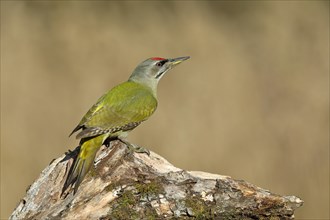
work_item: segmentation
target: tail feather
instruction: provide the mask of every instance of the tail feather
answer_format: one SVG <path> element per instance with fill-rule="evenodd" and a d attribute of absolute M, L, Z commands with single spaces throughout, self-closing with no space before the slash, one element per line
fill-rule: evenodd
<path fill-rule="evenodd" d="M 75 177 L 74 194 L 77 192 L 78 188 L 82 181 L 85 176 L 90 168 L 90 166 L 88 167 L 86 167 L 87 163 L 86 165 L 86 160 L 79 160 L 77 168 L 74 175 L 77 177 Z"/>
<path fill-rule="evenodd" d="M 64 193 L 69 186 L 74 184 L 74 194 L 76 193 L 79 186 L 90 169 L 94 161 L 95 154 L 94 154 L 89 157 L 84 159 L 79 157 L 79 154 L 78 156 L 72 167 L 71 167 L 67 178 L 62 190 L 62 194 Z"/>
<path fill-rule="evenodd" d="M 82 141 L 80 151 L 78 155 L 75 159 L 69 171 L 68 176 L 63 187 L 61 195 L 63 194 L 70 185 L 74 185 L 74 195 L 77 191 L 79 186 L 90 169 L 94 161 L 97 152 L 101 146 L 103 142 L 103 137 L 98 136 L 91 139 Z"/>

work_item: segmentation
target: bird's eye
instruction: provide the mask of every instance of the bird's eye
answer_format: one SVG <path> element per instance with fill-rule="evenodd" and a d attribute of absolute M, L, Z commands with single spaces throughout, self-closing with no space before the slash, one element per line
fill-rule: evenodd
<path fill-rule="evenodd" d="M 164 59 L 162 60 L 155 64 L 157 65 L 155 66 L 162 67 L 167 61 L 168 60 Z"/>

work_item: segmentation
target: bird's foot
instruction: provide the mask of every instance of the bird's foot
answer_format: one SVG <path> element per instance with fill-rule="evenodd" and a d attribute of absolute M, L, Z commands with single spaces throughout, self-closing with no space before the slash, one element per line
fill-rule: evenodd
<path fill-rule="evenodd" d="M 147 149 L 140 146 L 133 144 L 129 144 L 131 145 L 128 145 L 129 150 L 133 152 L 140 153 L 144 153 L 148 155 L 149 157 L 150 155 L 150 151 Z"/>
<path fill-rule="evenodd" d="M 150 151 L 147 149 L 137 145 L 130 143 L 129 142 L 125 140 L 119 139 L 119 140 L 127 146 L 130 152 L 131 153 L 135 152 L 136 153 L 144 153 L 148 155 L 149 157 L 150 155 Z"/>

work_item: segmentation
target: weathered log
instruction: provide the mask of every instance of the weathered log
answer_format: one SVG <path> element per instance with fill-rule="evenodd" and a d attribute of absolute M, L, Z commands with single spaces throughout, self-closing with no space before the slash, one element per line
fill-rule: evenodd
<path fill-rule="evenodd" d="M 186 171 L 175 167 L 163 158 L 152 152 L 150 156 L 143 154 L 131 153 L 125 145 L 117 141 L 113 141 L 110 148 L 102 147 L 92 170 L 88 174 L 74 196 L 71 189 L 60 198 L 61 191 L 70 166 L 72 162 L 70 158 L 75 152 L 63 156 L 51 162 L 49 166 L 43 170 L 39 177 L 29 188 L 26 195 L 21 201 L 12 214 L 9 219 L 152 219 L 241 219 L 293 219 L 294 211 L 303 204 L 302 200 L 294 196 L 280 196 L 241 180 L 236 180 L 226 176 L 194 171 Z"/>

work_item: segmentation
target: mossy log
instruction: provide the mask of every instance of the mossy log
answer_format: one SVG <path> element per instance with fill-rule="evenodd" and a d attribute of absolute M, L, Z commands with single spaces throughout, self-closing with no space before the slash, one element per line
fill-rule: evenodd
<path fill-rule="evenodd" d="M 265 219 L 293 219 L 294 211 L 303 204 L 302 200 L 294 196 L 285 196 L 277 195 L 268 191 L 241 180 L 236 180 L 226 176 L 194 171 L 186 171 L 175 167 L 163 158 L 152 152 L 150 156 L 143 154 L 131 153 L 123 143 L 114 140 L 109 147 L 102 147 L 98 155 L 93 168 L 83 181 L 75 195 L 71 190 L 60 196 L 72 159 L 76 152 L 71 152 L 51 162 L 49 166 L 44 169 L 37 180 L 30 186 L 25 197 L 20 202 L 9 219 L 126 219 Z"/>

